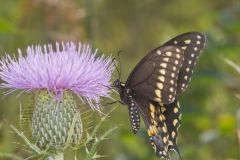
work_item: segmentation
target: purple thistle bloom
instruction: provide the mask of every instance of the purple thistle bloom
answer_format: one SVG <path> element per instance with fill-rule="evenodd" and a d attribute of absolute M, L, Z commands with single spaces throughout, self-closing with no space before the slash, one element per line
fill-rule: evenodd
<path fill-rule="evenodd" d="M 109 97 L 109 89 L 111 75 L 114 69 L 110 58 L 103 55 L 97 58 L 96 57 L 97 50 L 93 53 L 91 49 L 88 45 L 83 45 L 79 43 L 79 46 L 71 42 L 69 43 L 62 43 L 61 47 L 57 42 L 55 51 L 52 45 L 46 45 L 42 48 L 40 45 L 34 46 L 30 46 L 26 49 L 28 55 L 24 56 L 19 48 L 18 52 L 19 58 L 12 58 L 8 55 L 0 60 L 0 77 L 4 82 L 0 84 L 0 88 L 5 88 L 9 89 L 7 93 L 8 94 L 17 90 L 22 90 L 28 92 L 41 89 L 46 89 L 55 93 L 56 97 L 60 98 L 64 90 L 70 90 L 81 97 L 85 97 L 92 108 L 99 110 L 98 106 L 93 103 L 99 103 L 100 97 Z"/>

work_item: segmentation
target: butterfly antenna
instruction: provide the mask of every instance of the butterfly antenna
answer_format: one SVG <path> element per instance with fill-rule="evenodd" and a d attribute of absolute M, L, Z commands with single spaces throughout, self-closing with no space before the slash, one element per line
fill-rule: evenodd
<path fill-rule="evenodd" d="M 120 58 L 120 53 L 122 53 L 122 50 L 119 50 L 118 53 L 118 58 L 120 71 L 119 74 L 119 79 L 121 79 L 121 68 L 122 70 Z"/>
<path fill-rule="evenodd" d="M 116 59 L 117 58 L 113 58 L 112 61 L 112 62 L 114 66 L 117 71 L 118 75 L 118 79 L 120 79 L 120 72 L 118 68 L 116 62 L 117 64 Z"/>

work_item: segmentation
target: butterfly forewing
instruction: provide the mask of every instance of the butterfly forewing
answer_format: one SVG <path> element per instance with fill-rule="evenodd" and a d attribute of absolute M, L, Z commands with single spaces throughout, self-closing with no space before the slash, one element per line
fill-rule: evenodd
<path fill-rule="evenodd" d="M 195 66 L 197 58 L 198 60 L 199 55 L 203 49 L 205 45 L 205 35 L 199 32 L 189 32 L 178 36 L 165 43 L 163 46 L 174 45 L 181 47 L 184 51 L 184 61 L 179 73 L 178 77 L 177 86 L 177 93 L 181 93 L 182 92 L 186 89 L 188 84 L 191 79 L 192 73 L 193 73 L 193 69 Z"/>
<path fill-rule="evenodd" d="M 184 60 L 184 53 L 181 47 L 173 46 L 166 46 L 160 47 L 155 49 L 148 54 L 135 68 L 127 81 L 125 85 L 132 89 L 132 91 L 138 95 L 144 96 L 152 100 L 162 103 L 166 104 L 171 103 L 174 99 L 176 94 L 178 75 L 181 67 Z"/>

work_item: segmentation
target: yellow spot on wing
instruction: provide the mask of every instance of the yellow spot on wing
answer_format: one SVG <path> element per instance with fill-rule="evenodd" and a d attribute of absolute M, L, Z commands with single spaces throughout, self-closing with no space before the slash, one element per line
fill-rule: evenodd
<path fill-rule="evenodd" d="M 156 126 L 151 125 L 153 126 L 152 127 L 154 131 L 155 135 L 158 134 L 158 130 L 157 130 Z"/>
<path fill-rule="evenodd" d="M 167 142 L 167 138 L 165 137 L 163 137 L 163 142 L 166 143 Z"/>
<path fill-rule="evenodd" d="M 167 58 L 166 56 L 164 59 L 163 57 L 163 61 L 168 62 L 169 60 L 168 56 Z"/>
<path fill-rule="evenodd" d="M 160 66 L 164 68 L 168 67 L 167 66 L 167 64 L 165 63 L 161 63 Z"/>
<path fill-rule="evenodd" d="M 159 117 L 160 121 L 163 121 L 163 118 L 161 114 Z"/>
<path fill-rule="evenodd" d="M 165 107 L 161 107 L 161 111 L 162 113 L 166 111 L 166 108 Z"/>
<path fill-rule="evenodd" d="M 154 120 L 155 116 L 154 112 L 151 112 L 151 116 Z"/>
<path fill-rule="evenodd" d="M 159 76 L 158 79 L 163 82 L 165 81 L 165 78 L 163 76 Z"/>
<path fill-rule="evenodd" d="M 180 48 L 184 49 L 182 50 L 186 50 L 187 46 L 184 46 Z"/>
<path fill-rule="evenodd" d="M 176 71 L 176 67 L 174 66 L 173 65 L 173 70 Z"/>
<path fill-rule="evenodd" d="M 176 134 L 173 130 L 172 132 L 172 136 L 173 138 L 177 135 Z"/>
<path fill-rule="evenodd" d="M 177 113 L 178 112 L 178 108 L 176 106 L 174 109 L 174 113 Z"/>
<path fill-rule="evenodd" d="M 172 54 L 172 52 L 166 52 L 167 57 L 168 56 L 171 56 Z"/>
<path fill-rule="evenodd" d="M 191 40 L 190 39 L 183 41 L 187 44 L 190 44 L 191 42 Z"/>
<path fill-rule="evenodd" d="M 159 73 L 160 72 L 163 76 L 164 75 L 166 74 L 166 70 L 164 69 L 160 69 Z"/>
<path fill-rule="evenodd" d="M 150 105 L 150 110 L 151 112 L 155 112 L 155 108 L 151 103 Z"/>
<path fill-rule="evenodd" d="M 161 99 L 159 98 L 154 98 L 154 101 L 161 102 Z"/>
<path fill-rule="evenodd" d="M 149 128 L 148 131 L 147 131 L 149 136 L 152 136 L 152 134 Z"/>
<path fill-rule="evenodd" d="M 164 126 L 163 125 L 162 130 L 165 134 L 167 131 L 166 127 Z"/>
<path fill-rule="evenodd" d="M 174 119 L 173 124 L 175 127 L 178 122 L 178 120 L 176 119 Z"/>
<path fill-rule="evenodd" d="M 151 135 L 155 135 L 154 128 L 153 130 L 152 126 L 150 126 L 149 130 L 151 134 Z"/>
<path fill-rule="evenodd" d="M 157 97 L 161 97 L 161 91 L 157 89 L 156 91 L 155 89 L 155 93 Z"/>
<path fill-rule="evenodd" d="M 153 120 L 154 125 L 157 126 L 158 125 L 157 121 Z"/>
<path fill-rule="evenodd" d="M 169 141 L 169 145 L 173 145 L 173 142 L 171 141 Z"/>
<path fill-rule="evenodd" d="M 176 54 L 176 57 L 179 58 L 180 58 L 180 54 Z"/>
<path fill-rule="evenodd" d="M 164 121 L 166 119 L 164 115 L 162 113 L 159 117 L 161 121 Z"/>
<path fill-rule="evenodd" d="M 157 87 L 160 89 L 164 88 L 163 87 L 163 83 L 157 83 Z"/>

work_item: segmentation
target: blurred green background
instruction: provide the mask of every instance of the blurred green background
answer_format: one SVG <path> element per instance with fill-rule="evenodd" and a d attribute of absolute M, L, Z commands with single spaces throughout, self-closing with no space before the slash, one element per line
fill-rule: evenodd
<path fill-rule="evenodd" d="M 179 97 L 181 106 L 183 111 L 182 124 L 179 131 L 178 144 L 184 160 L 240 160 L 240 154 L 240 95 L 240 74 L 224 62 L 224 59 L 229 59 L 240 65 L 240 0 L 187 0 L 183 1 L 177 0 L 145 0 L 141 1 L 135 0 L 123 0 L 119 1 L 107 0 L 0 0 L 0 55 L 7 53 L 16 54 L 17 48 L 25 49 L 29 44 L 41 44 L 59 41 L 78 41 L 91 43 L 94 48 L 99 48 L 100 53 L 111 54 L 116 57 L 119 50 L 124 51 L 121 55 L 122 75 L 122 81 L 124 81 L 138 61 L 148 52 L 174 36 L 187 31 L 198 31 L 205 32 L 207 36 L 206 48 L 198 62 L 191 82 L 186 92 Z M 101 159 L 114 160 L 153 160 L 157 159 L 154 154 L 147 136 L 144 125 L 137 135 L 133 134 L 130 127 L 127 107 L 118 104 L 106 107 L 107 110 L 117 105 L 117 108 L 111 115 L 101 130 L 118 126 L 118 130 L 112 133 L 110 138 L 100 146 L 99 153 L 108 156 Z M 24 104 L 24 98 L 16 98 L 16 93 L 1 99 L 0 105 L 0 154 L 13 154 L 20 157 L 27 157 L 28 153 L 24 152 L 14 142 L 21 142 L 9 127 L 10 123 L 18 127 L 19 119 L 19 106 L 20 102 Z M 172 153 L 172 159 L 178 159 L 175 153 Z M 118 94 L 113 97 L 118 100 Z M 71 151 L 67 155 L 71 155 Z"/>

